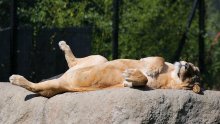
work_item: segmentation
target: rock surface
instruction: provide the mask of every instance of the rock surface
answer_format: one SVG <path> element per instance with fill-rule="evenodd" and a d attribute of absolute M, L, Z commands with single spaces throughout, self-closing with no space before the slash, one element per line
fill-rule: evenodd
<path fill-rule="evenodd" d="M 126 88 L 86 92 L 80 93 L 66 93 L 55 96 L 49 99 L 36 95 L 22 88 L 6 83 L 0 83 L 0 124 L 66 124 L 112 124 L 122 124 L 157 123 L 167 123 L 171 124 L 176 123 L 204 123 L 211 124 L 220 123 L 220 92 L 216 91 L 205 91 L 203 96 L 196 94 L 191 91 L 177 90 L 156 90 L 146 91 L 135 89 Z"/>

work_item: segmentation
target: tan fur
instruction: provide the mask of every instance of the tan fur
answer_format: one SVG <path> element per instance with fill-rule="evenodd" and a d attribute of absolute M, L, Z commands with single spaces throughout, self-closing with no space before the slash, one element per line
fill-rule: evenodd
<path fill-rule="evenodd" d="M 187 65 L 188 71 L 186 68 L 185 70 L 177 64 L 175 65 L 165 62 L 162 57 L 150 57 L 144 58 L 140 60 L 122 59 L 111 61 L 107 61 L 107 59 L 99 55 L 94 55 L 83 58 L 76 58 L 73 54 L 68 45 L 62 40 L 59 44 L 60 48 L 64 51 L 65 55 L 69 68 L 60 78 L 46 81 L 38 83 L 33 83 L 29 81 L 22 76 L 18 75 L 12 75 L 9 79 L 12 84 L 20 86 L 26 89 L 39 94 L 46 97 L 51 97 L 57 94 L 65 92 L 77 92 L 98 90 L 102 89 L 117 88 L 129 86 L 129 87 L 136 86 L 145 86 L 151 89 L 160 89 L 158 88 L 169 89 L 173 88 L 176 89 L 192 89 L 193 84 L 196 82 L 191 79 L 197 74 L 198 68 L 191 64 L 187 64 L 186 62 L 182 61 L 180 65 Z M 178 78 L 177 73 L 180 73 Z"/>

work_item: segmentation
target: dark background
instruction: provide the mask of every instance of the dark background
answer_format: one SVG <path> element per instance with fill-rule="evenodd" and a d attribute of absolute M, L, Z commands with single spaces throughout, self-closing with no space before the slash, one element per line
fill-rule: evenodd
<path fill-rule="evenodd" d="M 17 30 L 17 47 L 13 49 L 15 53 L 13 61 L 12 63 L 10 57 L 10 50 L 11 52 L 10 45 L 10 30 L 5 30 L 0 32 L 0 37 L 1 41 L 0 46 L 0 64 L 1 62 L 0 71 L 0 80 L 7 82 L 11 72 L 11 67 L 13 67 L 13 73 L 22 75 L 33 81 L 37 82 L 44 79 L 60 74 L 64 72 L 68 69 L 64 56 L 63 52 L 59 49 L 58 42 L 64 40 L 69 44 L 74 53 L 78 57 L 82 57 L 87 56 L 91 54 L 91 28 L 87 27 L 82 28 L 71 28 L 59 29 L 55 28 L 51 29 L 44 29 L 40 30 L 36 36 L 33 36 L 33 28 L 22 28 Z"/>

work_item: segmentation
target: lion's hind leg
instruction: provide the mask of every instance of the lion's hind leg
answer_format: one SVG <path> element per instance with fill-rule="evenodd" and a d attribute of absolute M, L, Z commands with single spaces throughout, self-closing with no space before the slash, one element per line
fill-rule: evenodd
<path fill-rule="evenodd" d="M 67 91 L 67 89 L 61 85 L 59 84 L 63 83 L 62 80 L 58 79 L 55 79 L 42 82 L 38 83 L 34 83 L 29 81 L 25 78 L 23 76 L 17 75 L 12 75 L 9 79 L 11 84 L 16 85 L 22 87 L 28 90 L 41 95 L 45 97 L 51 97 L 57 94 L 62 93 Z"/>
<path fill-rule="evenodd" d="M 65 41 L 60 41 L 58 44 L 61 50 L 64 52 L 66 61 L 67 61 L 68 67 L 70 68 L 76 65 L 77 63 L 76 62 L 76 58 L 72 52 L 69 46 L 70 45 L 67 45 Z"/>
<path fill-rule="evenodd" d="M 123 74 L 123 75 L 125 79 L 125 86 L 146 86 L 146 85 L 148 81 L 147 77 L 139 70 L 137 69 L 128 69 L 124 71 Z"/>
<path fill-rule="evenodd" d="M 11 84 L 16 85 L 22 87 L 31 91 L 33 86 L 32 87 L 32 82 L 28 81 L 27 79 L 20 75 L 12 75 L 12 77 L 11 75 L 9 79 L 10 83 L 13 83 Z"/>

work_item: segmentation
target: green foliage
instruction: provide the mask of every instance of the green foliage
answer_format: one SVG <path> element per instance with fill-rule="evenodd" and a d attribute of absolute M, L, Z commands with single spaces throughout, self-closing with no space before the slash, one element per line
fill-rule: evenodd
<path fill-rule="evenodd" d="M 147 0 L 141 0 L 137 2 L 129 2 L 129 0 L 124 0 L 122 8 L 120 31 L 120 49 L 121 57 L 126 58 L 138 58 L 148 56 L 152 56 L 157 55 L 162 56 L 169 60 L 170 60 L 176 49 L 177 44 L 180 39 L 184 29 L 188 13 L 182 10 L 189 10 L 191 4 L 178 0 L 175 2 L 169 1 L 153 0 L 155 1 Z"/>
<path fill-rule="evenodd" d="M 73 26 L 78 27 L 86 25 L 92 25 L 93 27 L 93 53 L 96 54 L 103 54 L 106 56 L 110 56 L 111 52 L 111 47 L 109 47 L 111 40 L 111 28 L 112 24 L 111 17 L 112 19 L 112 14 L 111 10 L 112 2 L 111 0 L 95 0 L 97 1 L 89 0 L 76 1 L 68 0 L 38 0 L 33 7 L 26 9 L 28 8 L 20 8 L 20 11 L 23 12 L 22 16 L 26 17 L 30 17 L 30 24 L 31 24 L 37 28 L 41 28 L 48 27 L 46 28 L 56 27 L 60 28 Z"/>
<path fill-rule="evenodd" d="M 174 2 L 170 0 L 169 1 L 153 0 L 155 1 L 147 0 L 134 1 L 126 0 L 121 1 L 120 16 L 119 48 L 120 58 L 139 58 L 147 56 L 158 55 L 162 56 L 169 60 L 174 53 L 175 47 L 180 39 L 184 28 L 188 13 L 190 9 L 191 2 L 185 2 L 181 0 L 178 0 Z M 46 0 L 40 1 L 40 0 L 35 3 L 34 7 L 28 8 L 30 9 L 22 8 L 20 9 L 26 17 L 30 17 L 30 23 L 36 27 L 65 27 L 74 26 L 93 25 L 93 54 L 102 54 L 111 59 L 111 52 L 112 18 L 112 0 L 91 0 L 85 1 L 55 0 L 57 1 L 50 0 Z"/>
<path fill-rule="evenodd" d="M 207 33 L 205 37 L 206 39 L 206 48 L 207 54 L 206 63 L 207 73 L 206 78 L 207 82 L 206 83 L 207 87 L 209 87 L 213 89 L 220 89 L 220 76 L 219 78 L 220 72 L 220 37 L 214 41 L 214 40 L 216 37 L 217 33 L 219 33 L 220 31 L 220 22 L 219 24 L 220 17 L 220 13 L 219 15 L 220 9 L 220 1 L 218 0 L 207 1 L 206 7 L 207 9 L 207 18 L 206 25 Z M 217 43 L 214 43 L 215 42 Z"/>

